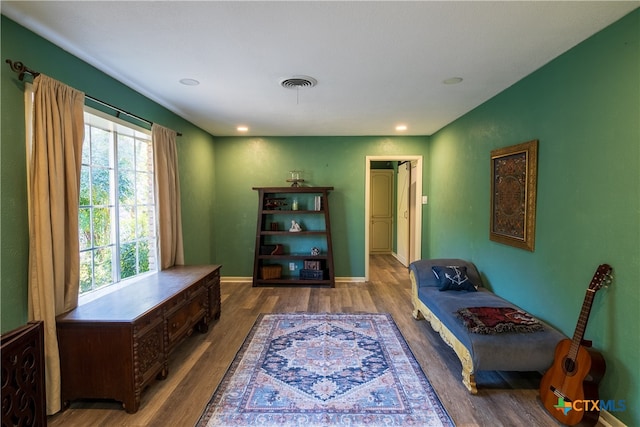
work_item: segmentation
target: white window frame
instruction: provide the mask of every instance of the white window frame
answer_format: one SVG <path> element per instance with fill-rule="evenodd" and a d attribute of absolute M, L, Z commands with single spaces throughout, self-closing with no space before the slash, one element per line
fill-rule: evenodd
<path fill-rule="evenodd" d="M 85 304 L 107 294 L 122 288 L 133 284 L 140 279 L 157 272 L 159 262 L 157 244 L 158 240 L 157 213 L 155 195 L 155 191 L 152 191 L 154 216 L 155 217 L 153 231 L 155 235 L 153 245 L 149 245 L 149 250 L 154 252 L 150 257 L 155 261 L 154 266 L 147 272 L 141 273 L 124 279 L 120 279 L 121 272 L 119 263 L 114 260 L 118 258 L 120 251 L 119 218 L 117 214 L 119 201 L 117 195 L 112 197 L 114 204 L 113 208 L 116 213 L 114 220 L 115 225 L 111 230 L 115 247 L 115 252 L 113 266 L 115 270 L 116 281 L 108 285 L 106 285 L 94 290 L 87 291 L 79 296 L 79 305 Z M 151 131 L 144 128 L 105 113 L 99 110 L 85 106 L 84 111 L 96 117 L 97 121 L 89 125 L 103 128 L 107 127 L 109 131 L 116 132 L 123 127 L 138 132 L 148 135 L 151 141 Z M 118 170 L 118 163 L 116 159 L 114 162 L 114 175 L 117 176 Z M 155 168 L 153 174 L 152 184 L 155 189 Z M 117 160 L 117 144 L 115 144 L 114 151 L 114 155 Z M 117 187 L 114 183 L 111 190 L 117 192 Z M 88 251 L 81 248 L 80 253 Z M 97 248 L 93 246 L 89 250 L 94 250 Z"/>

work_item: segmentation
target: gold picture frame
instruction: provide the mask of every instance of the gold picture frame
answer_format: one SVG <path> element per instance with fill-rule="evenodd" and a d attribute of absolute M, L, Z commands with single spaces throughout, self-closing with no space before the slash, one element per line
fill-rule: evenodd
<path fill-rule="evenodd" d="M 535 232 L 537 185 L 537 161 L 538 139 L 491 151 L 491 199 L 490 240 L 531 251 L 534 251 L 535 243 Z"/>

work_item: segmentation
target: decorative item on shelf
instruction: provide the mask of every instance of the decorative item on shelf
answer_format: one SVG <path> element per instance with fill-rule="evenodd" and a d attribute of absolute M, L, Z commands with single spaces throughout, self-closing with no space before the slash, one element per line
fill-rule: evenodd
<path fill-rule="evenodd" d="M 296 198 L 295 197 L 292 201 L 292 210 L 297 211 L 299 208 L 298 199 Z"/>
<path fill-rule="evenodd" d="M 324 265 L 324 260 L 310 260 L 306 259 L 308 260 L 304 260 L 304 269 L 309 270 L 322 270 L 325 268 Z"/>
<path fill-rule="evenodd" d="M 305 269 L 301 269 L 300 272 L 300 279 L 309 280 L 324 280 L 326 276 L 325 275 L 325 270 Z"/>
<path fill-rule="evenodd" d="M 299 183 L 304 182 L 304 179 L 301 178 L 302 172 L 303 171 L 291 170 L 293 171 L 289 171 L 290 176 L 291 177 L 285 181 L 290 182 L 292 182 L 291 187 L 300 187 Z"/>
<path fill-rule="evenodd" d="M 320 249 L 316 247 L 313 247 L 311 250 L 311 255 L 315 256 L 320 255 Z"/>
<path fill-rule="evenodd" d="M 266 198 L 264 204 L 264 209 L 267 210 L 278 210 L 287 205 L 287 203 L 286 198 L 282 197 L 277 197 L 279 198 Z"/>
<path fill-rule="evenodd" d="M 261 267 L 261 278 L 264 280 L 276 279 L 280 279 L 282 271 L 282 266 L 278 264 L 273 265 L 265 265 Z"/>
<path fill-rule="evenodd" d="M 294 220 L 292 220 L 291 223 L 291 228 L 288 230 L 291 232 L 298 232 L 302 231 L 302 229 L 299 223 L 298 223 Z"/>
<path fill-rule="evenodd" d="M 270 245 L 264 245 L 260 246 L 260 255 L 280 255 L 284 254 L 284 248 L 282 244 L 274 244 Z"/>
<path fill-rule="evenodd" d="M 322 209 L 322 196 L 319 195 L 314 197 L 314 210 L 317 211 L 321 211 Z"/>

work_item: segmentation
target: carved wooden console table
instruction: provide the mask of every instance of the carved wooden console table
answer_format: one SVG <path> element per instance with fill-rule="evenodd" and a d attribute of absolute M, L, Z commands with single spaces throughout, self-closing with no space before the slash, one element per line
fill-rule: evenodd
<path fill-rule="evenodd" d="M 168 375 L 168 356 L 175 347 L 195 330 L 206 332 L 210 320 L 220 317 L 220 265 L 215 265 L 201 266 L 177 266 L 146 277 L 137 282 L 81 306 L 57 318 L 57 327 L 61 361 L 62 399 L 66 408 L 72 400 L 83 398 L 112 399 L 122 402 L 125 410 L 130 413 L 138 411 L 142 389 L 156 378 L 163 379 Z"/>

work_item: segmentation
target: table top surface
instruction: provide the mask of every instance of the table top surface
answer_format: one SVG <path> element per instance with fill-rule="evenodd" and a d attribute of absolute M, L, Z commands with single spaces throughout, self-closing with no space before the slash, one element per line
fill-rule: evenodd
<path fill-rule="evenodd" d="M 199 265 L 195 266 L 176 266 L 143 277 L 119 289 L 93 300 L 57 317 L 57 324 L 80 322 L 98 321 L 105 322 L 124 322 L 129 323 L 141 317 L 182 291 L 219 269 L 221 265 Z"/>

